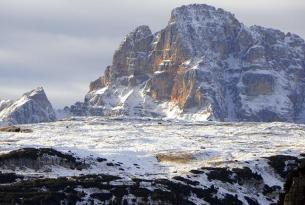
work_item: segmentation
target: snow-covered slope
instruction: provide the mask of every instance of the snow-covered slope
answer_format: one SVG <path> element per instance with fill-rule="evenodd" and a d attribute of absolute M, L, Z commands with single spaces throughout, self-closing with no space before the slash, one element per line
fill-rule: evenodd
<path fill-rule="evenodd" d="M 0 98 L 0 112 L 4 109 L 11 105 L 13 102 L 14 101 L 8 100 L 1 100 Z"/>
<path fill-rule="evenodd" d="M 107 68 L 104 75 L 90 84 L 90 92 L 86 95 L 84 103 L 78 103 L 70 108 L 71 112 L 77 115 L 117 115 L 158 116 L 172 118 L 186 118 L 198 120 L 237 121 L 292 121 L 305 122 L 305 116 L 305 78 L 305 44 L 303 39 L 296 35 L 258 26 L 247 27 L 238 21 L 233 14 L 210 6 L 194 4 L 173 9 L 169 24 L 163 29 L 153 35 L 148 26 L 140 26 L 127 35 L 114 55 L 112 65 Z"/>
<path fill-rule="evenodd" d="M 0 101 L 0 123 L 5 124 L 25 124 L 29 123 L 50 122 L 56 120 L 56 116 L 51 104 L 48 99 L 42 87 L 38 87 L 38 88 L 26 93 L 20 98 L 15 101 Z"/>
<path fill-rule="evenodd" d="M 300 154 L 304 153 L 305 139 L 305 125 L 285 123 L 218 123 L 214 122 L 194 123 L 175 121 L 167 121 L 143 118 L 131 120 L 127 118 L 73 118 L 69 120 L 23 126 L 34 131 L 31 133 L 1 133 L 0 144 L 0 171 L 11 172 L 33 177 L 49 177 L 90 175 L 90 179 L 95 174 L 112 175 L 121 179 L 110 183 L 104 187 L 102 183 L 93 183 L 77 186 L 75 190 L 86 193 L 81 204 L 88 203 L 92 193 L 107 193 L 115 198 L 101 198 L 102 202 L 119 197 L 114 190 L 118 189 L 122 196 L 126 195 L 131 199 L 140 200 L 146 197 L 150 200 L 156 200 L 154 204 L 164 204 L 164 200 L 170 200 L 167 204 L 197 204 L 226 205 L 230 204 L 249 205 L 255 204 L 264 205 L 275 203 L 283 187 L 285 178 L 291 169 L 296 167 Z M 21 158 L 17 158 L 16 163 L 11 159 L 7 162 L 3 161 L 2 154 L 18 149 L 27 147 L 42 148 L 51 148 L 66 154 L 71 154 L 83 164 L 81 169 L 70 168 L 67 161 L 58 160 L 52 153 L 51 159 L 44 155 L 39 159 L 40 163 L 27 160 L 22 160 L 22 167 L 18 167 Z M 166 195 L 172 196 L 171 193 L 181 196 L 185 202 L 173 203 L 177 198 L 167 198 L 162 195 L 156 195 L 160 189 L 166 191 Z M 34 169 L 35 162 L 44 167 Z M 138 183 L 141 187 L 129 187 Z M 48 187 L 49 183 L 41 182 Z M 57 153 L 57 156 L 66 157 Z M 47 149 L 45 153 L 51 153 Z M 52 191 L 56 188 L 51 186 Z"/>
<path fill-rule="evenodd" d="M 9 100 L 1 100 L 0 98 L 0 114 L 1 112 L 1 111 L 8 107 L 12 104 L 13 104 L 13 101 Z M 6 124 L 6 123 L 1 120 L 0 121 L 0 126 L 2 126 Z"/>

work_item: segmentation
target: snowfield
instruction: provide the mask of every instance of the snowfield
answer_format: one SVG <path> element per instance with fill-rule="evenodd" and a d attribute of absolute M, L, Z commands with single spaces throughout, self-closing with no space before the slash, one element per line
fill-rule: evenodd
<path fill-rule="evenodd" d="M 280 155 L 298 156 L 304 152 L 305 142 L 305 125 L 285 123 L 230 123 L 210 122 L 194 123 L 182 121 L 168 121 L 148 119 L 105 118 L 100 117 L 81 117 L 50 123 L 25 125 L 21 127 L 33 130 L 33 133 L 0 133 L 0 146 L 1 154 L 21 148 L 30 147 L 40 148 L 47 147 L 66 153 L 70 153 L 90 164 L 90 168 L 82 170 L 72 170 L 53 166 L 51 171 L 42 170 L 18 169 L 14 173 L 33 176 L 42 175 L 46 177 L 75 176 L 83 174 L 109 174 L 129 178 L 137 177 L 144 179 L 171 179 L 176 176 L 188 176 L 191 180 L 190 171 L 206 167 L 250 168 L 252 172 L 261 175 L 265 184 L 271 187 L 275 186 L 283 187 L 284 180 L 269 167 L 266 157 Z M 254 194 L 246 188 L 238 185 L 229 185 L 220 181 L 211 181 L 207 179 L 207 175 L 202 174 L 195 179 L 200 182 L 200 186 L 208 187 L 212 185 L 220 187 L 218 195 L 223 196 L 227 193 L 235 193 L 239 196 L 251 196 L 256 199 L 259 204 L 268 204 L 277 200 L 278 196 L 268 198 L 260 194 Z M 107 162 L 97 163 L 96 158 L 107 159 Z M 196 204 L 205 204 L 199 199 L 194 199 Z M 247 205 L 247 201 L 239 197 L 243 203 Z M 110 162 L 114 164 L 110 166 L 105 165 Z"/>

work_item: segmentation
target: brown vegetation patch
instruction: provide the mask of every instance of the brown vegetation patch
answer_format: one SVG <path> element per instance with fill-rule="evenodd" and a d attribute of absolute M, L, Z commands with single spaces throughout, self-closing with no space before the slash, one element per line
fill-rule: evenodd
<path fill-rule="evenodd" d="M 187 163 L 193 160 L 194 160 L 194 156 L 192 154 L 186 153 L 159 153 L 161 154 L 157 154 L 156 157 L 159 162 L 165 162 L 182 163 Z"/>
<path fill-rule="evenodd" d="M 13 126 L 10 126 L 6 127 L 0 128 L 0 132 L 15 132 L 26 133 L 30 133 L 34 132 L 30 129 L 25 129 L 18 127 Z"/>

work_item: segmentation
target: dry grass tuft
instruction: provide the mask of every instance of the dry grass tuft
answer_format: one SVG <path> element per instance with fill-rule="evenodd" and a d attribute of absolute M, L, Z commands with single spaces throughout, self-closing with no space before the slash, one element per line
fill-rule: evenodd
<path fill-rule="evenodd" d="M 187 163 L 193 160 L 194 160 L 194 156 L 192 154 L 186 153 L 162 153 L 158 154 L 157 153 L 156 157 L 159 162 L 165 162 L 180 163 L 182 164 Z"/>
<path fill-rule="evenodd" d="M 0 132 L 15 132 L 26 133 L 30 133 L 34 132 L 30 129 L 25 129 L 18 127 L 13 126 L 10 126 L 6 127 L 0 128 Z"/>

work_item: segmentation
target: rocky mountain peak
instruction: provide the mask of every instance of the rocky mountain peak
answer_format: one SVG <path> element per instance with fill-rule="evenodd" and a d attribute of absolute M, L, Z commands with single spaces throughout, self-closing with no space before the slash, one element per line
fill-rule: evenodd
<path fill-rule="evenodd" d="M 194 4 L 173 9 L 168 26 L 153 35 L 147 26 L 141 26 L 128 34 L 114 55 L 112 65 L 106 68 L 104 75 L 90 84 L 90 90 L 85 98 L 85 102 L 73 107 L 78 114 L 158 116 L 202 120 L 237 121 L 305 121 L 305 60 L 305 44 L 303 39 L 296 35 L 290 33 L 286 34 L 278 30 L 255 26 L 248 27 L 241 23 L 229 12 L 206 5 Z"/>
<path fill-rule="evenodd" d="M 2 110 L 0 110 L 0 122 L 7 124 L 24 124 L 31 123 L 48 122 L 56 120 L 56 115 L 51 104 L 48 99 L 42 87 L 37 88 L 24 94 L 20 98 L 15 101 L 11 101 L 4 106 L 2 106 Z"/>
<path fill-rule="evenodd" d="M 208 22 L 215 21 L 213 22 L 218 21 L 218 23 L 220 23 L 225 20 L 227 19 L 234 18 L 234 14 L 233 14 L 222 9 L 216 9 L 215 7 L 204 4 L 192 4 L 190 5 L 186 5 L 173 9 L 171 13 L 171 18 L 169 23 L 177 22 L 181 23 L 183 22 L 187 22 L 192 24 L 196 23 L 203 24 L 207 24 Z"/>
<path fill-rule="evenodd" d="M 39 95 L 45 95 L 45 91 L 44 91 L 43 87 L 38 87 L 30 91 L 23 94 L 25 96 L 29 97 Z"/>
<path fill-rule="evenodd" d="M 23 95 L 24 98 L 35 101 L 40 107 L 45 108 L 48 112 L 53 110 L 52 106 L 47 97 L 43 88 L 44 87 L 37 87 L 37 88 L 30 91 L 24 94 Z"/>
<path fill-rule="evenodd" d="M 209 55 L 208 51 L 209 52 L 215 52 L 223 56 L 227 54 L 231 48 L 233 42 L 236 38 L 241 30 L 243 26 L 234 16 L 234 15 L 222 9 L 217 9 L 214 7 L 203 4 L 194 4 L 186 6 L 178 7 L 172 11 L 171 19 L 169 25 L 170 26 L 177 26 L 177 32 L 181 37 L 182 44 L 186 47 L 191 54 L 192 57 L 196 56 L 200 57 L 204 55 Z M 223 44 L 219 43 L 223 41 Z"/>
<path fill-rule="evenodd" d="M 150 26 L 144 25 L 140 26 L 139 26 L 127 35 L 124 42 L 128 40 L 135 41 L 140 41 L 146 38 L 151 35 L 152 35 L 152 33 L 149 27 Z"/>

